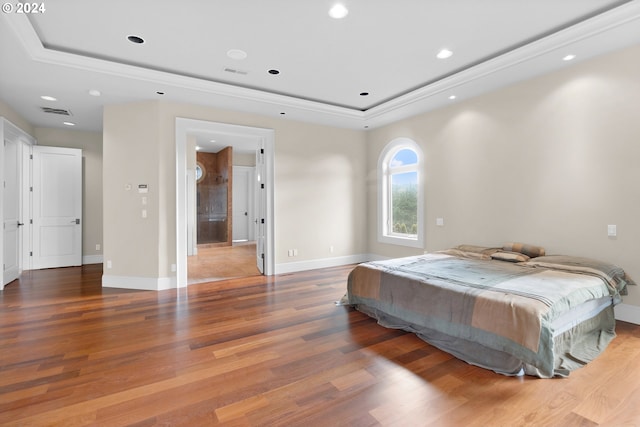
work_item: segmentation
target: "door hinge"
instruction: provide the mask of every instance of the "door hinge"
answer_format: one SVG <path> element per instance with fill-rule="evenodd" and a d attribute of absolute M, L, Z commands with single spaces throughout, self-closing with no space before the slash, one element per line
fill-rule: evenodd
<path fill-rule="evenodd" d="M 33 192 L 33 188 L 32 185 L 30 188 L 30 192 Z"/>
<path fill-rule="evenodd" d="M 266 258 L 265 257 L 264 253 L 262 253 L 261 256 L 262 259 Z"/>
<path fill-rule="evenodd" d="M 264 154 L 264 150 L 262 147 L 260 150 L 261 155 L 262 154 Z"/>
<path fill-rule="evenodd" d="M 261 185 L 261 189 L 264 189 L 265 188 L 265 184 L 263 182 Z"/>
<path fill-rule="evenodd" d="M 262 225 L 263 224 L 265 223 L 265 219 L 263 217 L 261 220 Z"/>
<path fill-rule="evenodd" d="M 29 157 L 30 160 L 33 160 L 33 154 L 30 154 Z"/>
<path fill-rule="evenodd" d="M 33 219 L 30 219 L 29 223 L 32 224 L 33 224 Z"/>
<path fill-rule="evenodd" d="M 29 252 L 29 256 L 33 256 L 33 252 Z"/>

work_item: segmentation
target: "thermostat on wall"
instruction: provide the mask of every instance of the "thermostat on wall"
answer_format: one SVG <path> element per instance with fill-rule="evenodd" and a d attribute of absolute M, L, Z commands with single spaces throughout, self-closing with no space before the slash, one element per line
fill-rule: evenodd
<path fill-rule="evenodd" d="M 138 187 L 138 192 L 141 193 L 148 193 L 148 185 L 146 184 L 139 184 Z"/>

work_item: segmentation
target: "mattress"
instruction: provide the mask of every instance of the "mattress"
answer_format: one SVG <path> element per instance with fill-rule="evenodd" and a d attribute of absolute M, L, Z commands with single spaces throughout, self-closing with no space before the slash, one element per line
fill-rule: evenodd
<path fill-rule="evenodd" d="M 615 336 L 615 323 L 613 308 L 632 281 L 622 271 L 605 264 L 582 258 L 545 256 L 522 262 L 505 262 L 486 257 L 466 256 L 457 252 L 443 252 L 362 264 L 353 269 L 348 279 L 347 302 L 378 321 L 381 325 L 411 331 L 432 344 L 470 363 L 508 375 L 528 374 L 543 377 L 564 376 L 598 356 Z"/>

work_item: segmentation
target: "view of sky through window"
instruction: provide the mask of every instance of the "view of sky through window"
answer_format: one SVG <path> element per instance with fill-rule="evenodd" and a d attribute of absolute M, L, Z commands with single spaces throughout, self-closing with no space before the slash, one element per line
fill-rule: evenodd
<path fill-rule="evenodd" d="M 403 186 L 412 185 L 417 185 L 417 172 L 409 173 L 394 173 L 392 168 L 414 164 L 418 161 L 416 152 L 409 149 L 402 149 L 395 154 L 390 163 L 391 172 L 393 175 L 393 185 Z"/>

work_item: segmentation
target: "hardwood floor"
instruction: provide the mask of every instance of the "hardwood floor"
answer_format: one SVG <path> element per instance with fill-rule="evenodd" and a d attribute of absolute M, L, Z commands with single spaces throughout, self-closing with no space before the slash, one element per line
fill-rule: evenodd
<path fill-rule="evenodd" d="M 215 247 L 208 247 L 205 245 L 198 245 L 198 255 L 187 257 L 188 283 L 190 284 L 221 280 L 242 277 L 255 276 L 261 274 L 256 265 L 256 246 L 255 242 L 250 242 L 243 244 L 234 244 L 233 246 Z"/>
<path fill-rule="evenodd" d="M 344 294 L 349 266 L 271 277 L 259 276 L 193 285 L 186 289 L 153 292 L 101 288 L 101 265 L 89 265 L 79 268 L 31 271 L 0 293 L 0 426 L 339 426 L 636 426 L 640 425 L 640 326 L 618 322 L 618 336 L 601 357 L 565 379 L 508 378 L 464 363 L 405 332 L 385 329 L 358 311 L 332 303 Z"/>

